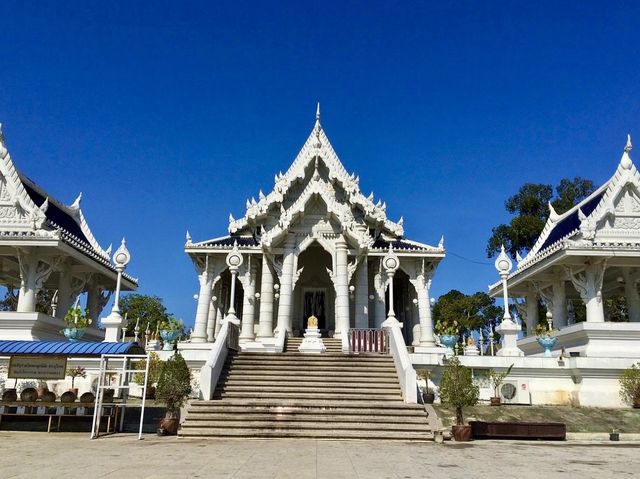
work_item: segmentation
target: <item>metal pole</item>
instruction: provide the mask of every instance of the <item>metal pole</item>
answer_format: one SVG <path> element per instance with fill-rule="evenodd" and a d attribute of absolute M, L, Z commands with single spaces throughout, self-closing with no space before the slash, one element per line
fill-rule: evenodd
<path fill-rule="evenodd" d="M 150 356 L 151 355 L 147 354 L 146 361 L 146 365 L 144 377 L 144 385 L 143 390 L 142 405 L 140 415 L 140 419 L 138 439 L 141 440 L 142 438 L 143 423 L 145 408 L 146 397 L 147 387 L 148 376 L 150 363 Z"/>

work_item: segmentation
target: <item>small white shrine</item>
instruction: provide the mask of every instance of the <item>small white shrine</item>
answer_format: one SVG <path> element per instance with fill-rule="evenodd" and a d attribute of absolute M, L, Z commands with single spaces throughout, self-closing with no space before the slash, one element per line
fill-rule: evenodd
<path fill-rule="evenodd" d="M 187 232 L 185 251 L 196 265 L 200 287 L 194 328 L 191 343 L 214 342 L 224 317 L 232 310 L 241 321 L 240 341 L 244 348 L 273 343 L 274 333 L 284 329 L 292 336 L 302 336 L 307 327 L 306 318 L 316 317 L 321 336 L 339 338 L 351 328 L 380 328 L 387 316 L 388 276 L 381 261 L 391 247 L 400 260 L 400 268 L 393 277 L 394 285 L 393 308 L 403 328 L 406 343 L 428 347 L 435 346 L 429 298 L 429 287 L 436 267 L 445 254 L 442 239 L 436 247 L 404 238 L 403 218 L 393 222 L 386 215 L 386 202 L 360 192 L 358 175 L 348 173 L 334 150 L 321 125 L 319 106 L 315 125 L 298 155 L 285 173 L 275 174 L 273 191 L 246 200 L 246 213 L 239 219 L 229 216 L 228 235 L 195 243 Z M 231 250 L 243 256 L 238 271 L 231 274 L 226 258 Z M 230 303 L 233 276 L 237 278 L 235 305 Z"/>
<path fill-rule="evenodd" d="M 6 147 L 0 124 L 0 281 L 17 300 L 16 311 L 0 311 L 0 339 L 29 340 L 64 339 L 59 330 L 64 326 L 62 320 L 80 293 L 87 293 L 86 305 L 93 323 L 86 331 L 83 340 L 101 340 L 105 333 L 97 328 L 99 316 L 116 288 L 118 276 L 117 266 L 110 260 L 111 248 L 103 249 L 92 233 L 81 208 L 81 193 L 71 205 L 61 203 L 24 175 L 16 168 Z M 52 300 L 43 313 L 36 310 L 38 293 L 45 289 L 52 291 Z M 126 274 L 122 274 L 121 283 L 122 290 L 133 290 L 137 288 L 137 280 Z"/>

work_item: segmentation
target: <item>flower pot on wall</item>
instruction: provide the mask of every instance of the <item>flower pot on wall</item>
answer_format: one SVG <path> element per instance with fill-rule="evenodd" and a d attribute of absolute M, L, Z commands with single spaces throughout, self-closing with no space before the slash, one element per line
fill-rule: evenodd
<path fill-rule="evenodd" d="M 500 406 L 501 404 L 501 399 L 499 396 L 495 396 L 490 398 L 490 405 L 493 406 Z"/>
<path fill-rule="evenodd" d="M 544 357 L 552 357 L 551 350 L 557 342 L 557 337 L 549 336 L 539 336 L 536 338 L 538 343 L 544 350 Z"/>
<path fill-rule="evenodd" d="M 167 351 L 171 351 L 173 348 L 173 344 L 180 336 L 180 331 L 168 330 L 160 330 L 160 336 L 163 341 L 164 345 L 163 346 L 163 350 Z"/>
<path fill-rule="evenodd" d="M 472 430 L 471 425 L 453 425 L 452 428 L 452 433 L 454 438 L 456 442 L 467 442 L 471 440 Z"/>
<path fill-rule="evenodd" d="M 34 388 L 26 388 L 21 392 L 20 397 L 21 401 L 26 402 L 33 402 L 37 401 L 38 397 L 37 390 Z"/>
<path fill-rule="evenodd" d="M 427 392 L 423 392 L 423 400 L 424 404 L 433 404 L 435 399 L 435 393 L 429 391 Z"/>
<path fill-rule="evenodd" d="M 65 328 L 63 331 L 64 336 L 70 341 L 78 341 L 85 333 L 85 329 L 83 328 Z"/>
<path fill-rule="evenodd" d="M 70 388 L 69 391 L 73 393 L 76 398 L 78 397 L 78 390 L 79 392 L 78 388 Z"/>
<path fill-rule="evenodd" d="M 164 418 L 160 422 L 157 434 L 162 436 L 167 435 L 176 435 L 178 430 L 179 420 L 177 416 L 167 412 Z"/>

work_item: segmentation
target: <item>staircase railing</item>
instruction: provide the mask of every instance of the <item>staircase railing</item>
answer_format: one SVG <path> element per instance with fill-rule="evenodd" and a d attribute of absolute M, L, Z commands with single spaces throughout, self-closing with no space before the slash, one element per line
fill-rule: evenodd
<path fill-rule="evenodd" d="M 378 353 L 385 354 L 389 352 L 388 339 L 388 331 L 383 329 L 367 328 L 355 328 L 349 330 L 349 337 L 350 349 L 352 353 Z"/>
<path fill-rule="evenodd" d="M 417 392 L 417 382 L 416 373 L 407 350 L 402 333 L 399 325 L 396 324 L 383 328 L 389 332 L 389 349 L 394 360 L 396 370 L 400 384 L 403 398 L 405 403 L 417 403 L 418 399 Z"/>
<path fill-rule="evenodd" d="M 237 324 L 227 317 L 223 322 L 206 364 L 201 368 L 200 379 L 200 399 L 209 400 L 213 398 L 214 391 L 225 364 L 226 359 L 230 350 L 238 350 L 238 345 L 239 329 Z"/>

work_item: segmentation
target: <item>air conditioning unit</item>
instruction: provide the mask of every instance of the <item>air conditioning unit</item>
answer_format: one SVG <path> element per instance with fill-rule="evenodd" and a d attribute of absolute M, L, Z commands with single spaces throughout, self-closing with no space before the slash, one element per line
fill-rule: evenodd
<path fill-rule="evenodd" d="M 502 404 L 508 404 L 531 405 L 531 398 L 528 381 L 520 380 L 505 380 L 499 389 Z"/>

